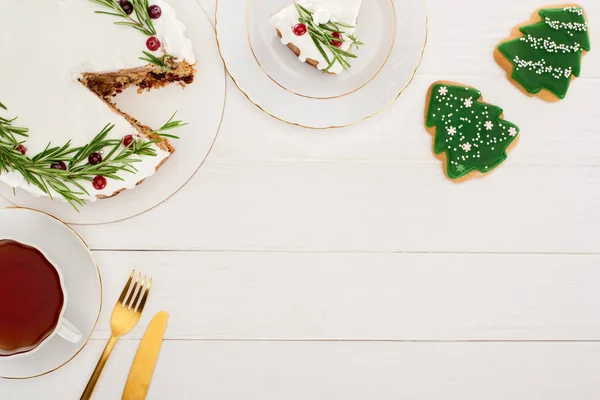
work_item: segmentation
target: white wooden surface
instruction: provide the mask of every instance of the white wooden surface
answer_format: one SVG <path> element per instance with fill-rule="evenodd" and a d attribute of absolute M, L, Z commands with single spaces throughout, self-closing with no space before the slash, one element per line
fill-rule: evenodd
<path fill-rule="evenodd" d="M 172 315 L 149 399 L 271 400 L 506 399 L 597 399 L 600 395 L 600 244 L 597 228 L 600 224 L 600 112 L 597 94 L 600 90 L 600 38 L 593 22 L 600 20 L 600 2 L 581 0 L 592 24 L 592 51 L 585 58 L 583 76 L 574 82 L 567 100 L 553 105 L 525 97 L 508 82 L 491 57 L 494 44 L 545 2 L 538 0 L 429 0 L 430 38 L 423 64 L 413 84 L 392 108 L 367 122 L 342 130 L 318 132 L 287 126 L 258 111 L 230 83 L 225 117 L 220 136 L 205 166 L 185 188 L 164 205 L 135 219 L 109 225 L 75 227 L 95 251 L 104 281 L 105 308 L 93 340 L 76 360 L 53 374 L 29 381 L 0 381 L 0 399 L 77 399 L 108 337 L 110 308 L 132 266 L 151 273 L 156 281 L 147 311 L 140 326 L 118 344 L 97 390 L 97 399 L 118 399 L 143 329 L 153 313 L 164 308 Z M 506 118 L 522 127 L 522 139 L 505 164 L 487 178 L 459 185 L 445 181 L 439 162 L 430 154 L 431 139 L 421 126 L 426 88 L 436 79 L 458 80 L 481 89 L 486 100 L 504 107 Z M 201 0 L 206 12 L 214 13 L 214 0 Z"/>

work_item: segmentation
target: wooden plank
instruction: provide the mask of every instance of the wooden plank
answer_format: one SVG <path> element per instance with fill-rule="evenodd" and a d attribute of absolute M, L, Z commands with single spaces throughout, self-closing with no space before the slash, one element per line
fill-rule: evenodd
<path fill-rule="evenodd" d="M 600 396 L 599 373 L 600 343 L 558 343 L 481 343 L 305 342 L 225 342 L 169 341 L 164 343 L 148 396 L 149 400 L 169 399 L 188 400 L 196 399 L 227 400 L 237 399 L 288 400 L 362 400 L 367 399 L 390 400 L 402 399 L 493 400 L 571 399 L 586 400 L 596 399 Z M 3 398 L 14 400 L 29 400 L 43 395 L 43 399 L 52 400 L 78 398 L 104 345 L 102 341 L 93 341 L 74 362 L 54 373 L 31 381 L 0 381 Z M 120 341 L 109 361 L 95 393 L 95 399 L 120 399 L 138 341 Z"/>
<path fill-rule="evenodd" d="M 478 252 L 543 252 L 596 253 L 600 251 L 600 244 L 594 233 L 600 222 L 600 168 L 580 167 L 514 166 L 511 160 L 486 178 L 460 185 L 447 181 L 439 164 L 423 165 L 391 165 L 383 163 L 295 163 L 286 162 L 206 164 L 194 179 L 165 204 L 139 217 L 118 223 L 98 226 L 82 226 L 76 228 L 94 249 L 237 250 Z"/>
<path fill-rule="evenodd" d="M 133 266 L 155 278 L 147 310 L 140 324 L 128 337 L 139 339 L 153 314 L 164 309 L 172 314 L 167 337 L 171 339 L 232 339 L 321 340 L 325 339 L 410 340 L 596 340 L 600 326 L 600 301 L 597 283 L 600 279 L 600 256 L 421 254 L 355 254 L 231 252 L 95 252 L 102 273 L 105 305 L 95 337 L 108 339 L 110 312 Z"/>
<path fill-rule="evenodd" d="M 313 131 L 281 123 L 258 111 L 233 85 L 229 85 L 225 117 L 219 137 L 209 157 L 208 162 L 218 161 L 263 162 L 267 161 L 382 162 L 405 164 L 438 164 L 431 151 L 432 137 L 424 130 L 423 121 L 426 94 L 430 85 L 438 79 L 451 80 L 476 87 L 483 92 L 484 100 L 502 107 L 505 112 L 505 118 L 519 125 L 522 133 L 520 142 L 511 154 L 509 162 L 520 165 L 600 165 L 600 155 L 594 150 L 600 146 L 600 128 L 598 124 L 598 109 L 595 102 L 586 100 L 595 97 L 600 90 L 600 79 L 583 79 L 574 81 L 567 99 L 559 103 L 551 104 L 525 96 L 504 78 L 500 67 L 495 67 L 500 73 L 495 76 L 480 74 L 466 75 L 444 69 L 442 60 L 434 60 L 435 69 L 418 75 L 410 86 L 394 104 L 377 116 L 361 123 L 341 130 Z M 485 72 L 491 67 L 480 61 L 472 67 Z M 437 53 L 433 50 L 427 52 L 428 58 L 443 57 L 447 52 Z"/>

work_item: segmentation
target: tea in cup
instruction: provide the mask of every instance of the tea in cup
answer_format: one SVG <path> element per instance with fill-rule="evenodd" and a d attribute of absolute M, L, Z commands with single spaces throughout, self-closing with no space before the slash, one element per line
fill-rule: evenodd
<path fill-rule="evenodd" d="M 0 360 L 30 354 L 38 350 L 56 334 L 73 343 L 78 343 L 82 336 L 78 329 L 63 317 L 67 303 L 67 298 L 61 272 L 40 250 L 32 246 L 10 239 L 0 239 Z"/>

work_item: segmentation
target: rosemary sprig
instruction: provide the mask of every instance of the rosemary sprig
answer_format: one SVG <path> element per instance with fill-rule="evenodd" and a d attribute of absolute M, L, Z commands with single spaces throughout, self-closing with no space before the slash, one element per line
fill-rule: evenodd
<path fill-rule="evenodd" d="M 339 22 L 334 22 L 330 21 L 325 24 L 316 24 L 313 18 L 313 13 L 298 3 L 294 3 L 299 15 L 298 21 L 306 26 L 309 35 L 320 53 L 328 64 L 324 71 L 326 72 L 330 70 L 337 61 L 345 70 L 351 67 L 346 58 L 357 58 L 356 55 L 348 51 L 345 51 L 338 47 L 333 45 L 332 42 L 345 42 L 346 40 L 342 35 L 346 34 L 344 29 L 353 29 L 355 26 Z M 357 48 L 365 43 L 360 42 L 355 35 L 347 35 L 347 38 L 352 42 L 349 50 L 354 46 Z M 328 49 L 332 53 L 332 58 L 329 57 L 324 49 Z M 332 33 L 337 33 L 343 37 L 340 38 L 334 37 Z"/>
<path fill-rule="evenodd" d="M 357 36 L 351 35 L 347 35 L 348 38 L 352 41 L 352 45 L 354 45 L 357 50 L 359 46 L 363 45 L 365 44 L 356 37 Z"/>
<path fill-rule="evenodd" d="M 88 0 L 105 7 L 113 11 L 96 11 L 96 13 L 114 16 L 127 20 L 114 22 L 117 25 L 130 26 L 148 36 L 152 36 L 156 34 L 155 28 L 148 12 L 148 0 L 129 0 L 133 6 L 136 18 L 136 19 L 133 18 L 125 12 L 117 0 Z"/>
<path fill-rule="evenodd" d="M 153 132 L 160 136 L 175 139 L 179 139 L 179 137 L 171 134 L 165 133 L 167 131 L 178 128 L 188 125 L 180 120 L 174 120 L 177 113 L 176 110 L 171 117 L 162 127 Z"/>
<path fill-rule="evenodd" d="M 158 66 L 164 71 L 168 71 L 172 69 L 170 62 L 174 58 L 172 55 L 166 54 L 159 58 L 148 52 L 144 51 L 143 50 L 143 54 L 147 57 L 139 57 L 139 59 L 150 63 Z"/>
<path fill-rule="evenodd" d="M 124 147 L 122 139 L 106 139 L 115 124 L 107 124 L 88 144 L 78 147 L 73 147 L 70 141 L 61 146 L 53 146 L 49 143 L 43 151 L 30 158 L 19 151 L 18 145 L 25 142 L 21 139 L 28 138 L 28 128 L 19 127 L 12 125 L 16 118 L 8 119 L 0 117 L 0 174 L 15 171 L 19 172 L 29 184 L 33 185 L 52 198 L 54 192 L 61 196 L 75 208 L 85 205 L 84 195 L 90 195 L 81 183 L 92 181 L 97 175 L 120 181 L 124 181 L 120 173 L 136 173 L 135 164 L 141 162 L 141 156 L 148 156 L 155 157 L 157 153 L 154 144 L 161 140 L 134 140 L 130 146 Z M 177 137 L 160 133 L 163 131 L 187 125 L 181 121 L 174 121 L 175 114 L 156 132 L 162 136 Z M 90 154 L 99 151 L 104 151 L 103 161 L 95 165 L 90 164 L 87 159 Z M 50 168 L 60 160 L 68 166 L 66 170 Z M 5 106 L 0 102 L 0 108 L 6 110 Z"/>
<path fill-rule="evenodd" d="M 0 117 L 0 137 L 6 137 L 6 139 L 12 147 L 16 152 L 16 147 L 24 141 L 17 140 L 18 135 L 25 138 L 28 137 L 28 129 L 20 127 L 13 126 L 12 123 L 16 118 L 10 120 Z M 6 106 L 0 102 L 0 108 L 7 110 Z M 0 146 L 4 145 L 0 141 Z M 0 162 L 2 161 L 0 158 Z"/>

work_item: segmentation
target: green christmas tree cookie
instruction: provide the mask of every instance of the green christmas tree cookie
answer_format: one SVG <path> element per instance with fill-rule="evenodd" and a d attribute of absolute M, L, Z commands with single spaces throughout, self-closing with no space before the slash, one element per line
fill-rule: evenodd
<path fill-rule="evenodd" d="M 530 95 L 536 95 L 547 101 L 555 101 L 565 98 L 572 78 L 580 76 L 582 56 L 591 49 L 587 22 L 583 8 L 575 5 L 539 9 L 531 20 L 513 31 L 513 35 L 498 46 L 495 52 L 496 61 L 505 69 L 513 81 L 521 90 Z"/>
<path fill-rule="evenodd" d="M 434 137 L 433 150 L 436 156 L 444 161 L 446 175 L 452 180 L 467 179 L 480 173 L 485 174 L 491 171 L 501 164 L 507 157 L 507 152 L 518 136 L 519 128 L 515 125 L 502 119 L 503 110 L 499 107 L 482 102 L 481 94 L 478 90 L 459 84 L 439 81 L 433 84 L 429 91 L 426 112 L 426 126 L 428 130 Z"/>

